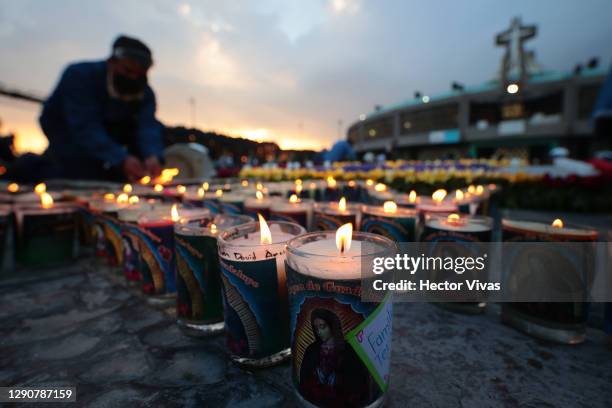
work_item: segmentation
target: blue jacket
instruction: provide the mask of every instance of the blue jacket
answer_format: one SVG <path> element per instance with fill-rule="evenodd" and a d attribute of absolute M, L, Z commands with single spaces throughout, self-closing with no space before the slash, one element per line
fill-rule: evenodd
<path fill-rule="evenodd" d="M 147 86 L 142 100 L 138 102 L 125 102 L 110 97 L 107 90 L 107 68 L 106 61 L 72 63 L 64 71 L 55 89 L 44 105 L 40 120 L 41 126 L 49 141 L 49 152 L 61 161 L 76 162 L 94 159 L 107 166 L 119 166 L 129 153 L 144 158 L 151 156 L 161 157 L 163 151 L 162 126 L 155 118 L 156 103 L 154 94 L 151 88 Z"/>
<path fill-rule="evenodd" d="M 354 150 L 352 146 L 348 141 L 343 140 L 337 142 L 332 146 L 331 150 L 325 153 L 324 158 L 325 160 L 329 160 L 330 162 L 347 161 L 351 161 L 356 160 L 356 155 Z"/>

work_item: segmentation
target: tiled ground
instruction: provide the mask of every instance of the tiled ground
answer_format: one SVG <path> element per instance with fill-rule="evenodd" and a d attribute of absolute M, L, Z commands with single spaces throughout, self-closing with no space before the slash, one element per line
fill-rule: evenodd
<path fill-rule="evenodd" d="M 126 286 L 117 273 L 88 259 L 84 259 L 67 268 L 27 273 L 0 284 L 0 385 L 76 385 L 78 402 L 69 406 L 107 407 L 126 406 L 172 407 L 177 406 L 197 407 L 236 406 L 242 407 L 295 406 L 288 364 L 254 372 L 245 371 L 230 363 L 225 355 L 223 336 L 205 339 L 192 339 L 181 334 L 175 325 L 169 311 L 159 311 L 147 305 L 137 290 Z M 545 407 L 560 406 L 609 407 L 612 400 L 612 343 L 600 330 L 590 329 L 588 342 L 575 347 L 548 344 L 531 339 L 499 323 L 498 307 L 492 305 L 485 316 L 465 316 L 451 313 L 428 304 L 395 304 L 392 377 L 388 405 L 402 407 L 498 406 Z"/>

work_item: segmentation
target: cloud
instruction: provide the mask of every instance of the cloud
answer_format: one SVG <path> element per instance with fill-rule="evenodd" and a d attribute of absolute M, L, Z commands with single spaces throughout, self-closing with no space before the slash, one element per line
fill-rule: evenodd
<path fill-rule="evenodd" d="M 63 66 L 71 61 L 106 57 L 114 36 L 124 33 L 141 37 L 154 51 L 155 65 L 150 78 L 158 96 L 159 116 L 167 124 L 191 124 L 189 98 L 194 97 L 197 105 L 196 124 L 202 128 L 250 132 L 265 129 L 265 136 L 283 145 L 328 146 L 338 138 L 337 123 L 341 119 L 345 128 L 362 114 L 370 112 L 375 104 L 390 105 L 406 100 L 417 90 L 430 95 L 446 91 L 453 79 L 469 85 L 477 85 L 495 75 L 503 51 L 492 44 L 494 35 L 507 27 L 512 16 L 521 15 L 524 22 L 539 24 L 540 34 L 526 46 L 536 50 L 541 63 L 549 69 L 570 71 L 576 63 L 598 54 L 606 65 L 612 56 L 608 43 L 612 31 L 608 19 L 612 5 L 604 0 L 558 2 L 550 0 L 537 2 L 521 0 L 493 4 L 487 0 L 460 2 L 432 0 L 425 3 L 412 1 L 299 0 L 219 1 L 207 0 L 171 2 L 160 0 L 146 2 L 112 1 L 87 3 L 75 0 L 52 2 L 23 0 L 0 2 L 0 52 L 4 59 L 0 67 L 0 80 L 9 85 L 45 94 L 51 90 Z M 2 115 L 7 128 L 12 117 Z M 24 129 L 32 129 L 32 123 L 23 122 Z"/>

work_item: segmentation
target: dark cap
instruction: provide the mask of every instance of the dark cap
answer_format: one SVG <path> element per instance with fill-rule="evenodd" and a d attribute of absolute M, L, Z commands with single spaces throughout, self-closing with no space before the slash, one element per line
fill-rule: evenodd
<path fill-rule="evenodd" d="M 153 63 L 151 50 L 144 43 L 137 39 L 121 35 L 114 42 L 112 46 L 112 57 L 117 58 L 129 58 L 137 62 L 145 68 L 149 68 Z"/>

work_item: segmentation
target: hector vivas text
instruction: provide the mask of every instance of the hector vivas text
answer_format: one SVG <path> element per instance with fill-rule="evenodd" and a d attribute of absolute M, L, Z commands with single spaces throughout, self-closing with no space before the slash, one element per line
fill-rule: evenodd
<path fill-rule="evenodd" d="M 429 279 L 400 279 L 394 282 L 387 282 L 382 279 L 375 279 L 372 283 L 374 290 L 381 291 L 436 291 L 498 291 L 502 289 L 500 283 L 486 282 L 487 253 L 476 257 L 427 256 L 423 254 L 419 256 L 413 256 L 406 254 L 397 254 L 393 257 L 377 257 L 372 260 L 372 272 L 376 275 L 381 275 L 386 272 L 395 271 L 396 276 L 411 278 L 418 273 L 426 275 Z M 462 281 L 455 279 L 440 279 L 444 276 L 448 276 L 449 271 L 459 276 L 469 271 L 470 278 Z M 479 275 L 483 275 L 481 279 L 476 279 Z"/>

